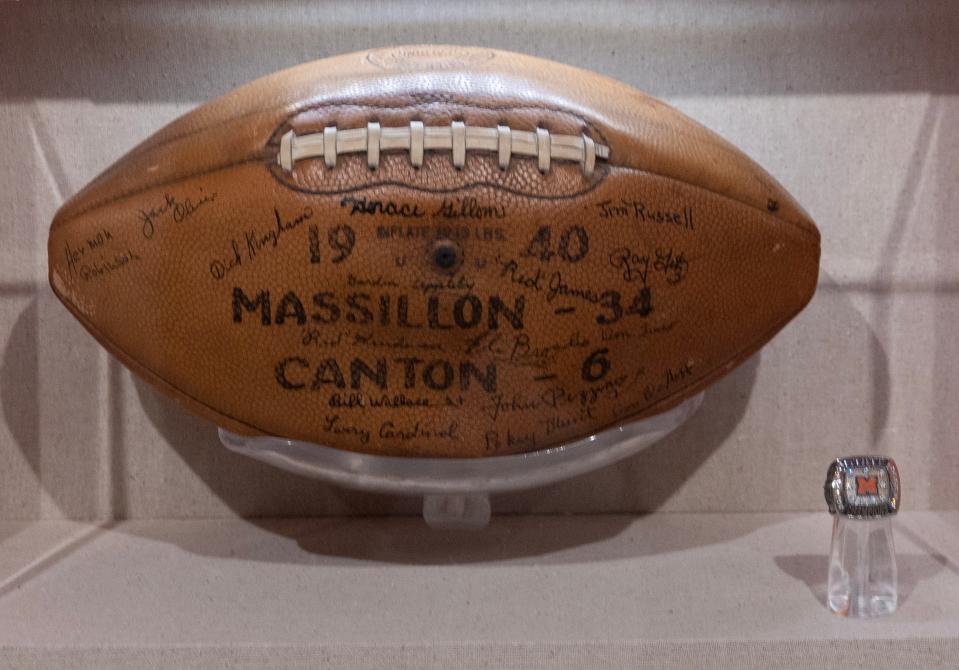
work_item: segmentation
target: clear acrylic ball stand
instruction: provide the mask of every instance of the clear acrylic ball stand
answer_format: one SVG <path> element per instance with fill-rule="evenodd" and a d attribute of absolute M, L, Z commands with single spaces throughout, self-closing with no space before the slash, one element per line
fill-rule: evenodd
<path fill-rule="evenodd" d="M 563 480 L 591 471 L 632 455 L 660 440 L 690 418 L 701 407 L 703 396 L 701 392 L 670 410 L 643 420 L 617 426 L 588 437 L 547 449 L 523 454 L 482 458 L 413 458 L 381 456 L 344 451 L 312 443 L 273 437 L 243 437 L 221 428 L 218 436 L 226 448 L 286 470 L 351 488 L 375 492 L 423 496 L 423 518 L 429 526 L 439 529 L 480 529 L 488 524 L 490 517 L 489 495 L 537 487 Z"/>
<path fill-rule="evenodd" d="M 891 516 L 874 519 L 854 519 L 836 515 L 833 520 L 833 530 L 828 573 L 827 603 L 830 610 L 839 615 L 854 617 L 872 617 L 892 614 L 897 609 L 898 599 L 897 569 Z"/>

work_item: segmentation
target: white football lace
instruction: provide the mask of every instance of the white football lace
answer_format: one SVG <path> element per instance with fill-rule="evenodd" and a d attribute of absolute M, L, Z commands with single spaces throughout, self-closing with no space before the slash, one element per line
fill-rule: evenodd
<path fill-rule="evenodd" d="M 584 135 L 551 134 L 545 128 L 537 128 L 535 132 L 516 130 L 504 125 L 493 127 L 467 126 L 463 121 L 455 121 L 447 126 L 425 126 L 421 121 L 411 121 L 408 126 L 392 127 L 381 127 L 379 123 L 371 122 L 365 127 L 341 130 L 329 125 L 321 132 L 297 136 L 292 129 L 282 136 L 277 161 L 284 171 L 291 172 L 299 159 L 323 157 L 327 168 L 335 168 L 338 155 L 352 153 L 366 153 L 368 166 L 372 169 L 378 168 L 382 151 L 408 151 L 411 163 L 416 169 L 423 165 L 424 151 L 451 151 L 454 168 L 464 168 L 467 150 L 497 153 L 499 168 L 506 170 L 513 155 L 537 158 L 539 171 L 547 173 L 553 160 L 577 162 L 585 175 L 590 176 L 594 173 L 596 158 L 608 160 L 609 148 Z"/>

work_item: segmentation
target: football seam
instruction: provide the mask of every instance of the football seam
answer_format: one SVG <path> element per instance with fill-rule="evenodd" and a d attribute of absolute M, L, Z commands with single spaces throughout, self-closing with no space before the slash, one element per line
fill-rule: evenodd
<path fill-rule="evenodd" d="M 683 392 L 693 387 L 699 386 L 703 391 L 715 382 L 730 373 L 737 368 L 747 359 L 756 353 L 801 312 L 808 306 L 815 294 L 815 286 L 808 298 L 801 303 L 795 310 L 788 313 L 784 318 L 775 322 L 758 337 L 740 349 L 724 363 L 714 367 L 694 384 L 689 384 L 662 398 L 644 410 L 622 419 L 617 423 L 604 424 L 595 430 L 597 432 L 621 425 L 631 420 L 638 420 L 658 414 L 681 402 Z M 685 397 L 691 397 L 692 393 L 688 393 Z"/>
<path fill-rule="evenodd" d="M 355 192 L 359 190 L 387 185 L 423 192 L 431 192 L 430 189 L 403 183 L 383 183 L 372 185 L 364 185 L 336 191 L 326 192 L 317 194 L 297 188 L 279 180 L 272 170 L 276 162 L 271 159 L 264 162 L 262 155 L 251 157 L 221 165 L 139 189 L 116 195 L 105 201 L 99 202 L 72 214 L 70 218 L 58 222 L 54 219 L 56 225 L 51 226 L 51 231 L 65 226 L 83 216 L 103 207 L 154 189 L 165 187 L 239 166 L 257 163 L 264 165 L 271 177 L 285 187 L 308 194 L 323 195 L 332 195 Z M 739 200 L 721 192 L 671 176 L 631 166 L 619 165 L 607 161 L 604 166 L 603 175 L 588 189 L 571 194 L 560 196 L 552 196 L 515 192 L 504 186 L 479 182 L 463 185 L 447 190 L 434 190 L 433 192 L 446 193 L 487 186 L 499 189 L 509 193 L 539 199 L 570 199 L 588 194 L 608 176 L 609 170 L 613 168 L 657 177 L 703 191 L 754 210 L 776 221 L 788 224 L 802 233 L 817 240 L 821 237 L 817 230 L 799 222 L 780 217 L 757 205 Z M 533 160 L 525 158 L 518 160 Z"/>
<path fill-rule="evenodd" d="M 447 194 L 462 190 L 467 190 L 487 187 L 496 189 L 512 195 L 539 200 L 567 200 L 589 194 L 605 181 L 609 173 L 609 166 L 597 167 L 596 176 L 585 189 L 566 194 L 554 195 L 523 192 L 498 183 L 487 181 L 477 181 L 448 188 L 426 187 L 395 181 L 384 181 L 326 191 L 314 190 L 292 184 L 276 173 L 281 168 L 272 162 L 267 164 L 268 171 L 275 181 L 281 186 L 292 191 L 309 195 L 326 196 L 348 194 L 367 189 L 387 187 L 397 187 L 423 193 Z M 534 161 L 536 159 L 524 157 L 516 160 Z"/>
<path fill-rule="evenodd" d="M 370 103 L 326 102 L 312 102 L 289 113 L 274 130 L 264 144 L 264 148 L 272 149 L 279 146 L 279 137 L 283 131 L 290 128 L 289 120 L 301 114 L 321 109 L 325 107 L 392 110 L 419 109 L 442 104 L 449 104 L 489 111 L 541 111 L 565 114 L 580 122 L 583 126 L 596 134 L 605 145 L 609 146 L 609 140 L 602 131 L 586 118 L 566 109 L 541 105 L 518 105 L 514 104 L 498 106 L 435 98 L 430 100 L 397 105 Z M 155 184 L 117 194 L 109 198 L 91 203 L 74 213 L 71 218 L 79 217 L 118 201 L 150 190 L 237 166 L 256 162 L 263 159 L 263 150 L 259 149 L 255 153 L 244 158 Z M 129 154 L 131 158 L 228 123 L 232 123 L 250 116 L 282 109 L 282 105 L 249 112 L 220 123 L 208 125 L 202 128 L 170 138 L 165 139 L 161 142 L 140 148 L 135 147 Z"/>
<path fill-rule="evenodd" d="M 590 131 L 597 135 L 601 143 L 607 146 L 609 155 L 604 162 L 605 167 L 615 167 L 657 176 L 695 187 L 745 205 L 768 214 L 772 213 L 758 205 L 743 202 L 720 192 L 684 180 L 678 177 L 658 173 L 633 165 L 618 164 L 614 162 L 614 150 L 607 136 L 600 127 L 586 117 L 568 109 L 543 105 L 486 105 L 479 103 L 462 101 L 454 95 L 447 95 L 443 98 L 431 93 L 434 98 L 404 105 L 391 105 L 375 103 L 337 102 L 311 103 L 287 115 L 267 140 L 266 147 L 279 149 L 281 136 L 287 131 L 293 129 L 290 120 L 302 114 L 330 107 L 360 109 L 378 109 L 395 111 L 412 110 L 443 104 L 493 111 L 516 111 L 535 110 L 565 114 L 579 121 L 584 127 L 583 132 Z M 725 140 L 695 120 L 684 116 L 676 109 L 669 107 L 673 112 L 686 119 L 694 126 L 704 131 L 711 147 L 726 156 L 738 158 L 736 149 L 729 146 Z M 763 169 L 754 163 L 753 177 L 765 191 L 785 190 L 774 181 L 770 184 Z M 356 187 L 348 190 L 318 191 L 305 190 L 291 185 L 292 190 L 321 195 L 353 192 L 368 187 L 394 184 L 384 182 L 379 184 Z M 592 187 L 567 196 L 552 196 L 530 195 L 542 199 L 565 199 L 572 196 L 589 193 L 605 176 L 604 172 Z M 458 188 L 486 185 L 517 195 L 528 195 L 493 183 L 475 182 Z M 799 222 L 789 220 L 773 214 L 774 219 L 790 223 L 817 237 L 818 233 Z M 396 185 L 429 192 L 429 190 L 403 184 Z M 453 188 L 434 192 L 447 193 L 458 189 Z M 286 185 L 285 181 L 273 173 L 274 178 Z M 663 124 L 655 121 L 654 126 L 662 128 Z M 321 128 L 317 125 L 312 132 L 320 132 Z M 651 100 L 655 99 L 640 91 L 642 95 Z M 750 157 L 741 154 L 751 162 Z"/>
<path fill-rule="evenodd" d="M 539 110 L 563 113 L 579 120 L 586 126 L 594 131 L 609 148 L 610 157 L 604 164 L 606 168 L 618 168 L 644 174 L 652 175 L 699 189 L 770 215 L 775 220 L 789 224 L 810 236 L 819 238 L 819 232 L 802 223 L 778 216 L 755 204 L 747 203 L 715 190 L 674 177 L 634 166 L 616 164 L 613 160 L 615 154 L 604 133 L 585 118 L 567 110 L 539 105 L 525 106 L 519 105 L 493 106 L 471 103 L 453 102 L 458 105 L 494 111 L 523 110 Z M 427 189 L 404 183 L 384 182 L 331 191 L 312 191 L 290 185 L 275 174 L 273 168 L 274 160 L 266 160 L 266 167 L 274 180 L 292 190 L 306 194 L 325 195 L 352 193 L 362 189 L 384 186 L 395 186 L 423 192 L 449 193 L 458 190 L 487 186 L 512 194 L 543 200 L 557 200 L 568 199 L 590 193 L 609 174 L 605 169 L 589 188 L 571 194 L 556 196 L 523 193 L 498 184 L 487 182 L 475 182 L 448 189 Z M 117 194 L 105 200 L 95 202 L 72 214 L 70 218 L 59 222 L 55 227 L 63 226 L 84 215 L 111 204 L 157 188 L 164 187 L 231 168 L 264 161 L 262 151 L 258 151 L 251 156 L 155 184 Z M 279 131 L 287 127 L 289 119 L 305 112 L 321 108 L 327 104 L 343 107 L 398 109 L 395 105 L 379 105 L 371 103 L 315 103 L 290 113 L 269 137 L 263 148 L 275 148 Z M 136 155 L 215 127 L 211 125 L 167 140 L 139 151 L 134 149 L 131 155 Z M 426 103 L 414 103 L 404 106 L 410 108 L 439 104 L 447 101 L 433 100 Z M 274 107 L 245 114 L 232 120 L 280 108 Z M 765 180 L 760 179 L 760 183 L 765 187 Z M 525 157 L 517 160 L 530 160 Z"/>
<path fill-rule="evenodd" d="M 302 114 L 327 108 L 344 108 L 385 110 L 399 112 L 406 110 L 421 110 L 425 108 L 442 105 L 453 105 L 481 110 L 502 112 L 517 111 L 540 111 L 564 114 L 576 120 L 586 128 L 596 133 L 608 145 L 608 140 L 599 127 L 585 117 L 567 109 L 542 105 L 524 105 L 520 104 L 494 105 L 457 100 L 451 96 L 448 100 L 439 98 L 422 101 L 416 101 L 399 105 L 391 104 L 344 102 L 334 102 L 312 103 L 289 113 L 280 123 L 265 143 L 269 146 L 279 146 L 280 138 L 285 131 L 293 128 L 289 124 L 291 119 Z"/>
<path fill-rule="evenodd" d="M 223 417 L 232 422 L 246 427 L 251 431 L 263 434 L 269 434 L 249 423 L 233 417 L 184 391 L 132 356 L 123 348 L 118 345 L 112 338 L 108 337 L 83 314 L 76 305 L 57 290 L 51 280 L 50 285 L 53 292 L 87 331 L 124 365 L 131 369 L 134 373 L 146 378 L 147 382 L 157 387 L 161 391 L 174 398 L 178 395 L 203 408 L 210 414 Z"/>
<path fill-rule="evenodd" d="M 469 106 L 490 111 L 535 110 L 567 114 L 591 128 L 606 140 L 601 130 L 586 118 L 567 109 L 542 105 L 530 105 L 514 104 L 498 106 L 464 102 L 452 96 L 445 98 L 434 95 L 432 99 L 416 101 L 415 94 L 410 94 L 410 103 L 398 105 L 375 103 L 360 103 L 335 100 L 322 102 L 310 101 L 290 112 L 282 121 L 280 128 L 295 116 L 327 106 L 334 107 L 352 107 L 357 108 L 366 107 L 375 109 L 392 110 L 407 108 L 416 108 L 444 104 L 455 104 L 461 106 Z M 162 140 L 157 143 L 131 149 L 130 155 L 134 156 L 207 131 L 222 125 L 261 114 L 283 110 L 288 105 L 277 105 L 249 111 L 224 121 L 209 124 Z M 278 136 L 275 130 L 266 143 L 269 145 L 279 144 Z"/>

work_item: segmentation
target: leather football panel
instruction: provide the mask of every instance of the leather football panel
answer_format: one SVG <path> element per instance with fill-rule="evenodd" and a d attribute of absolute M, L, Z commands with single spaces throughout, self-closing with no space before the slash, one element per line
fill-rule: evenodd
<path fill-rule="evenodd" d="M 805 305 L 815 291 L 820 239 L 815 230 L 686 182 L 612 165 L 594 183 L 566 165 L 585 188 L 567 197 L 548 199 L 483 182 L 458 188 L 389 184 L 325 195 L 302 191 L 275 177 L 273 157 L 268 156 L 127 196 L 70 218 L 50 232 L 51 286 L 105 347 L 193 410 L 232 428 L 309 440 L 345 449 L 392 455 L 485 456 L 541 449 L 664 409 L 695 393 L 753 353 Z M 472 169 L 481 175 L 498 171 L 493 155 L 474 154 Z M 351 170 L 361 156 L 343 156 L 335 169 Z M 536 161 L 523 158 L 513 169 L 527 168 Z"/>
<path fill-rule="evenodd" d="M 126 155 L 63 206 L 53 226 L 91 209 L 162 186 L 173 186 L 188 179 L 269 157 L 263 142 L 276 127 L 297 114 L 352 104 L 386 110 L 415 106 L 454 111 L 461 105 L 499 110 L 533 108 L 554 122 L 558 116 L 581 118 L 609 142 L 611 165 L 633 168 L 691 183 L 774 214 L 778 217 L 814 229 L 809 216 L 771 176 L 728 142 L 664 103 L 622 83 L 588 71 L 521 54 L 470 47 L 414 46 L 347 54 L 297 66 L 241 86 L 169 124 Z"/>

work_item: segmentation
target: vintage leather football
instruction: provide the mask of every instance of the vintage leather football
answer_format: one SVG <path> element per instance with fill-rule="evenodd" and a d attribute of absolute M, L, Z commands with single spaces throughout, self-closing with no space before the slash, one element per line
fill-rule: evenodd
<path fill-rule="evenodd" d="M 403 456 L 483 457 L 542 449 L 665 410 L 717 380 L 761 347 L 811 300 L 817 281 L 821 237 L 811 219 L 774 179 L 734 147 L 673 109 L 623 84 L 592 73 L 528 56 L 480 48 L 413 46 L 350 54 L 303 65 L 249 83 L 178 119 L 132 150 L 59 209 L 49 234 L 50 282 L 56 294 L 97 340 L 129 368 L 201 416 L 243 434 L 274 434 L 356 451 Z"/>

